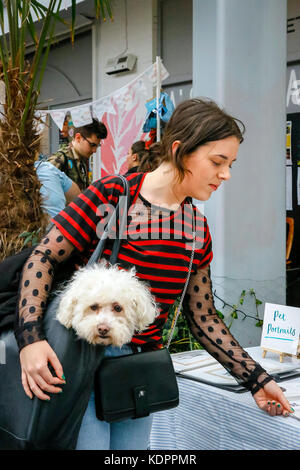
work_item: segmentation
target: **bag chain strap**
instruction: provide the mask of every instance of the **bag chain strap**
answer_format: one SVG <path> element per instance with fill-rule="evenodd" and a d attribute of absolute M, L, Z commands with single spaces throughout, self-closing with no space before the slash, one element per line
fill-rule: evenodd
<path fill-rule="evenodd" d="M 189 269 L 188 274 L 178 307 L 176 311 L 174 320 L 173 321 L 173 325 L 171 328 L 168 338 L 166 348 L 168 349 L 170 345 L 173 335 L 174 331 L 177 321 L 179 315 L 181 311 L 184 298 L 190 278 L 193 261 L 194 257 L 195 247 L 195 223 L 194 212 L 192 204 L 190 202 L 190 204 L 192 211 L 193 237 L 192 252 L 189 265 Z"/>

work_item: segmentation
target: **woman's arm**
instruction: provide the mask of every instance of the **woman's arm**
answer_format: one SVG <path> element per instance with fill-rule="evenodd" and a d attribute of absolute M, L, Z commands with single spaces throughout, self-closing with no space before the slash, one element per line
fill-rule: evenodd
<path fill-rule="evenodd" d="M 70 188 L 65 193 L 65 195 L 67 203 L 69 203 L 73 201 L 81 192 L 80 188 L 78 186 L 75 182 L 72 182 L 72 184 Z"/>
<path fill-rule="evenodd" d="M 185 312 L 187 317 L 192 334 L 203 347 L 225 367 L 228 372 L 232 375 L 250 391 L 259 407 L 266 410 L 271 414 L 280 414 L 292 411 L 289 404 L 281 390 L 270 375 L 256 362 L 251 358 L 247 352 L 243 349 L 232 335 L 222 320 L 217 315 L 213 300 L 212 288 L 209 267 L 199 270 L 196 274 L 191 276 L 187 292 L 188 310 Z"/>
<path fill-rule="evenodd" d="M 64 237 L 55 225 L 35 249 L 25 264 L 22 274 L 19 293 L 17 317 L 15 328 L 15 335 L 20 351 L 20 358 L 22 374 L 22 383 L 26 394 L 31 398 L 33 393 L 41 399 L 47 400 L 51 398 L 43 392 L 58 393 L 62 390 L 54 385 L 64 384 L 62 367 L 56 355 L 47 342 L 43 331 L 42 320 L 43 315 L 51 288 L 55 269 L 60 263 L 68 258 L 74 249 L 73 245 Z M 48 361 L 53 367 L 57 377 L 53 377 L 48 367 Z"/>

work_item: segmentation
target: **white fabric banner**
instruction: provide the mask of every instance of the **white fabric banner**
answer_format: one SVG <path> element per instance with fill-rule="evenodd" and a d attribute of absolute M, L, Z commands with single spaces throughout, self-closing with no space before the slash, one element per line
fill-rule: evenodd
<path fill-rule="evenodd" d="M 112 104 L 111 99 L 110 97 L 104 97 L 92 103 L 92 112 L 93 116 L 100 120 L 105 113 L 116 114 L 116 112 Z"/>
<path fill-rule="evenodd" d="M 146 97 L 147 93 L 147 87 L 145 83 L 145 77 L 140 77 L 136 82 L 135 86 L 136 86 L 137 91 L 141 94 L 145 95 Z"/>
<path fill-rule="evenodd" d="M 51 117 L 60 130 L 62 130 L 62 129 L 67 111 L 68 110 L 64 109 L 62 110 L 50 110 L 49 113 Z"/>
<path fill-rule="evenodd" d="M 145 72 L 146 76 L 150 79 L 154 86 L 155 84 L 156 86 L 157 78 L 157 65 L 155 62 L 152 67 L 147 71 Z M 169 72 L 167 70 L 164 66 L 162 62 L 160 62 L 160 66 L 161 78 L 160 76 L 161 81 L 164 80 L 169 76 Z"/>
<path fill-rule="evenodd" d="M 75 127 L 83 126 L 92 122 L 92 117 L 96 117 L 100 120 L 105 113 L 115 115 L 116 113 L 116 102 L 118 105 L 119 110 L 129 111 L 132 107 L 135 100 L 134 96 L 138 95 L 142 100 L 142 97 L 149 99 L 149 91 L 156 84 L 157 78 L 157 67 L 155 62 L 145 71 L 125 86 L 117 90 L 106 96 L 85 105 L 77 106 L 66 109 L 61 109 L 43 110 L 44 112 L 49 114 L 61 131 L 62 129 L 66 113 L 70 112 Z M 162 63 L 160 65 L 161 77 L 161 81 L 165 79 L 170 75 Z"/>
<path fill-rule="evenodd" d="M 70 113 L 72 118 L 73 123 L 75 127 L 80 127 L 92 123 L 92 117 L 90 109 L 90 104 L 85 105 L 87 106 L 74 107 L 69 110 Z"/>

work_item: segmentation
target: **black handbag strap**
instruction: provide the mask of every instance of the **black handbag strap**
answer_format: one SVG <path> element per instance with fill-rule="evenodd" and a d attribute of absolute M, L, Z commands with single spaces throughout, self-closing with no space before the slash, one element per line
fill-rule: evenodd
<path fill-rule="evenodd" d="M 116 262 L 122 238 L 121 237 L 125 227 L 127 220 L 127 216 L 128 210 L 130 206 L 130 196 L 129 185 L 127 180 L 123 175 L 118 175 L 122 182 L 123 188 L 124 188 L 123 197 L 119 199 L 116 209 L 111 216 L 99 241 L 86 266 L 90 266 L 93 264 L 98 262 L 102 255 L 105 246 L 106 240 L 114 223 L 116 224 L 118 219 L 120 221 L 119 230 L 119 236 L 115 239 L 113 244 L 112 253 L 110 259 L 111 264 L 115 264 Z"/>

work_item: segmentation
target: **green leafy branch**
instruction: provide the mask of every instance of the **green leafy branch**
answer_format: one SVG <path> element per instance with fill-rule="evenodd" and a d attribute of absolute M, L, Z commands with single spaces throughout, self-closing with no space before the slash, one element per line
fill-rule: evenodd
<path fill-rule="evenodd" d="M 170 344 L 169 349 L 170 353 L 174 353 L 186 351 L 188 350 L 203 349 L 203 348 L 196 340 L 191 333 L 185 316 L 181 311 L 178 316 L 176 325 L 173 332 L 172 340 Z M 163 343 L 167 344 L 171 328 L 172 328 L 174 317 L 176 313 L 179 303 L 179 299 L 178 298 L 170 309 L 168 319 L 164 327 L 163 332 Z M 183 308 L 184 311 L 184 305 Z"/>
<path fill-rule="evenodd" d="M 32 246 L 38 243 L 40 239 L 41 232 L 41 228 L 31 232 L 24 232 L 19 235 L 18 238 L 24 238 L 24 242 L 22 248 L 26 247 L 27 246 Z"/>
<path fill-rule="evenodd" d="M 228 306 L 231 310 L 230 315 L 231 319 L 228 328 L 230 329 L 234 320 L 239 318 L 238 315 L 239 313 L 243 315 L 242 321 L 248 318 L 253 318 L 256 322 L 255 326 L 260 328 L 263 324 L 263 320 L 259 316 L 258 306 L 262 304 L 262 301 L 258 299 L 254 290 L 255 289 L 250 289 L 249 291 L 243 290 L 240 295 L 240 297 L 237 304 L 232 305 L 228 303 L 218 296 L 214 290 L 214 297 L 223 302 L 223 309 Z M 244 301 L 247 294 L 253 297 L 255 305 L 256 311 L 256 316 L 250 315 L 246 313 L 238 307 L 244 304 Z M 223 313 L 217 310 L 218 315 L 223 319 L 224 319 Z"/>

